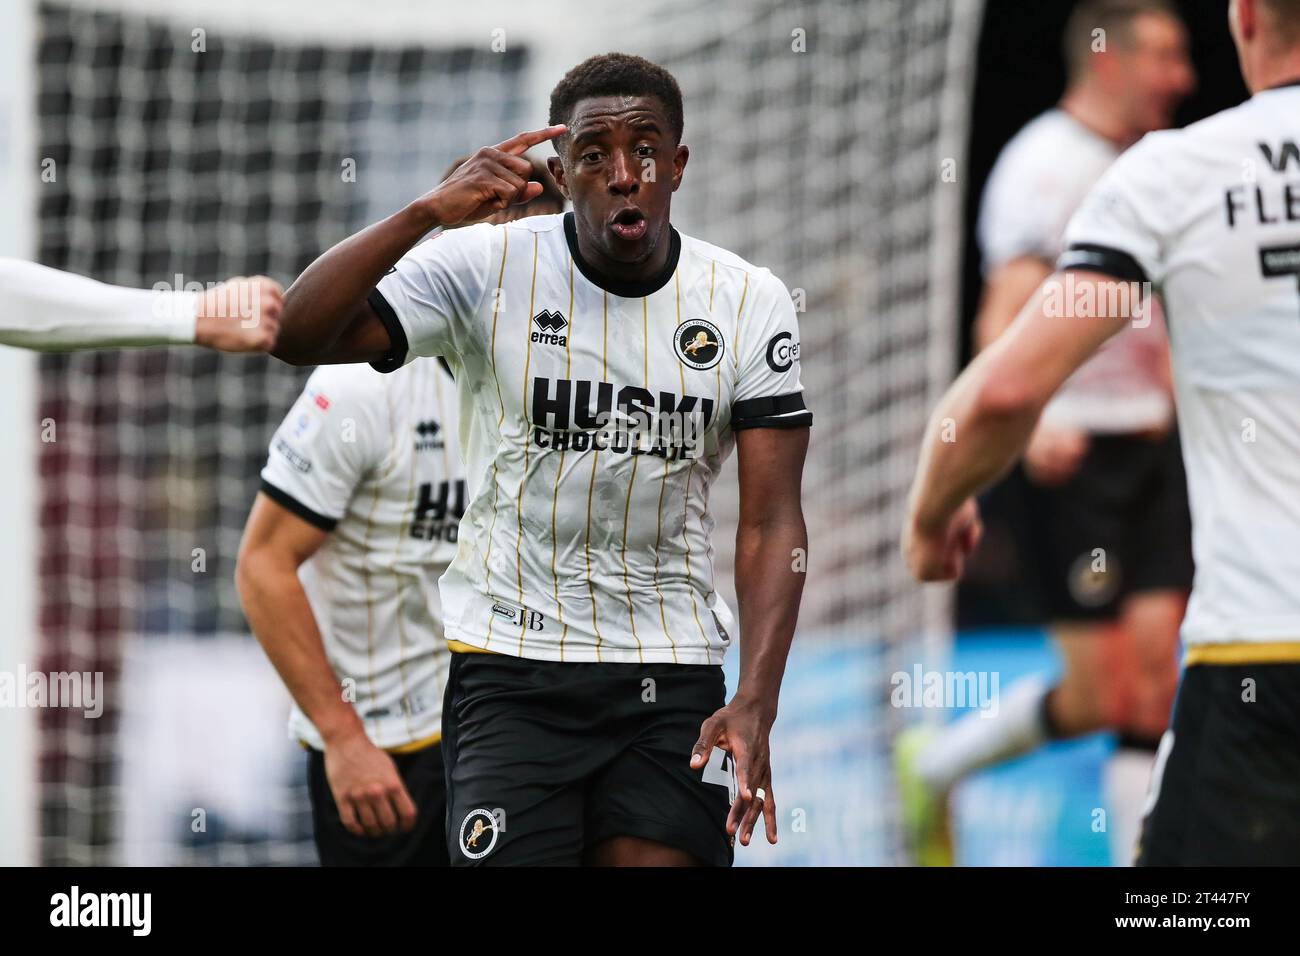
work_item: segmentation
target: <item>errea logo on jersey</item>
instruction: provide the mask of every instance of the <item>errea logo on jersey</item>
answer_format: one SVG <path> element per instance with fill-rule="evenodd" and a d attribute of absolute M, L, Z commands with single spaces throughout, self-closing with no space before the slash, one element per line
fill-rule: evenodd
<path fill-rule="evenodd" d="M 417 423 L 414 427 L 415 434 L 414 449 L 417 452 L 441 449 L 444 445 L 443 439 L 439 437 L 441 428 L 438 422 L 431 420 L 425 420 Z"/>
<path fill-rule="evenodd" d="M 555 345 L 564 348 L 567 344 L 567 337 L 561 333 L 567 326 L 567 320 L 559 311 L 544 310 L 533 317 L 533 322 L 536 327 L 531 334 L 532 343 Z"/>

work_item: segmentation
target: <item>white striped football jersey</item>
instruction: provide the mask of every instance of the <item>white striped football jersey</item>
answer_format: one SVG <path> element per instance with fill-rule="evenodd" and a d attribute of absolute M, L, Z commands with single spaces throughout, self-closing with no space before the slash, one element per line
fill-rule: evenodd
<path fill-rule="evenodd" d="M 441 729 L 441 705 L 449 659 L 436 582 L 455 554 L 459 519 L 464 510 L 466 490 L 457 432 L 457 386 L 439 361 L 414 364 L 392 375 L 382 375 L 365 365 L 324 366 L 316 370 L 273 438 L 262 478 L 263 493 L 330 535 L 299 571 L 332 667 L 351 697 L 373 743 L 393 749 L 437 737 Z M 290 717 L 290 735 L 320 749 L 324 743 L 305 715 L 295 706 Z"/>
<path fill-rule="evenodd" d="M 1193 523 L 1194 587 L 1181 634 L 1187 644 L 1300 641 L 1300 89 L 1298 83 L 1258 93 L 1245 103 L 1183 129 L 1151 134 L 1120 158 L 1099 182 L 1071 223 L 1060 268 L 1099 271 L 1127 280 L 1153 283 L 1163 296 L 1172 344 L 1176 396 Z"/>
<path fill-rule="evenodd" d="M 541 660 L 718 664 L 732 639 L 733 615 L 714 589 L 708 495 L 740 428 L 809 426 L 799 375 L 799 333 L 792 299 L 778 278 L 724 250 L 671 230 L 669 259 L 661 273 L 644 282 L 620 282 L 602 278 L 580 258 L 571 214 L 445 231 L 411 250 L 379 284 L 370 301 L 389 329 L 395 347 L 378 368 L 396 367 L 416 356 L 446 355 L 458 382 L 469 499 L 455 559 L 440 583 L 448 637 L 481 649 Z"/>

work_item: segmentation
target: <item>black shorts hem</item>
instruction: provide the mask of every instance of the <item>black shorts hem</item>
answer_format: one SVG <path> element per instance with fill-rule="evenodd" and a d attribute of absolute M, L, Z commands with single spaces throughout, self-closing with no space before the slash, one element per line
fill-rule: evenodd
<path fill-rule="evenodd" d="M 714 835 L 707 837 L 698 833 L 686 833 L 680 825 L 664 819 L 619 813 L 605 814 L 589 835 L 592 846 L 610 838 L 624 836 L 639 838 L 663 844 L 690 854 L 705 865 L 719 867 L 731 867 L 734 861 L 734 850 L 729 846 L 717 846 L 718 836 Z M 714 845 L 711 850 L 704 850 L 705 845 Z"/>

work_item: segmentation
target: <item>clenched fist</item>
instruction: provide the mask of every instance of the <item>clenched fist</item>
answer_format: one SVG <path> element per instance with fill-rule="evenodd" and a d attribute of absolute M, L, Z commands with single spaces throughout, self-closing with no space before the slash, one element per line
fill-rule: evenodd
<path fill-rule="evenodd" d="M 283 289 L 279 283 L 265 276 L 232 278 L 208 290 L 200 297 L 196 322 L 195 343 L 220 351 L 236 353 L 268 352 L 275 346 L 279 333 L 281 312 L 283 307 Z"/>
<path fill-rule="evenodd" d="M 967 559 L 979 544 L 984 531 L 976 501 L 968 498 L 942 528 L 924 529 L 911 519 L 906 522 L 902 542 L 902 551 L 909 569 L 915 578 L 924 582 L 955 580 L 961 576 Z"/>

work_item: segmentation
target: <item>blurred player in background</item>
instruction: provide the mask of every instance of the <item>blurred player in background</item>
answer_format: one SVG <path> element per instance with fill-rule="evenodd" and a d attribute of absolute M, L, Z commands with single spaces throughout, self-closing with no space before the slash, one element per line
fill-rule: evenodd
<path fill-rule="evenodd" d="M 126 348 L 194 344 L 225 352 L 267 352 L 274 346 L 278 333 L 283 289 L 268 277 L 236 277 L 203 292 L 130 289 L 111 285 L 21 260 L 0 257 L 0 344 L 48 352 L 101 348 Z"/>
<path fill-rule="evenodd" d="M 789 292 L 770 272 L 671 228 L 669 208 L 687 163 L 680 89 L 668 71 L 639 57 L 609 54 L 586 60 L 552 90 L 549 127 L 479 151 L 434 192 L 326 252 L 292 285 L 278 355 L 295 362 L 370 361 L 389 371 L 417 356 L 447 355 L 460 387 L 470 501 L 456 558 L 440 583 L 453 659 L 444 714 L 451 854 L 460 865 L 526 864 L 728 865 L 734 835 L 747 844 L 761 813 L 771 843 L 777 836 L 768 742 L 804 580 L 791 561 L 808 547 L 799 489 L 811 418 L 801 396 L 797 319 Z M 736 569 L 743 647 L 738 688 L 728 704 L 720 665 L 731 642 L 731 614 L 712 586 L 708 491 L 735 444 L 741 497 Z M 550 169 L 574 208 L 571 214 L 460 229 L 415 246 L 430 227 L 480 219 L 539 193 L 522 152 L 554 140 Z"/>
<path fill-rule="evenodd" d="M 946 395 L 931 420 L 912 497 L 904 548 L 912 572 L 925 581 L 956 577 L 979 536 L 978 510 L 972 496 L 1007 469 L 1024 448 L 1049 398 L 1108 340 L 1146 310 L 1142 293 L 1161 288 L 1172 332 L 1174 368 L 1193 519 L 1196 580 L 1182 631 L 1187 652 L 1173 720 L 1161 743 L 1137 861 L 1145 865 L 1300 865 L 1300 572 L 1300 219 L 1300 0 L 1233 0 L 1229 22 L 1252 99 L 1183 130 L 1150 134 L 1109 168 L 1072 218 L 1058 269 L 1006 333 L 979 356 Z M 1089 316 L 1077 304 L 1061 315 L 1061 289 L 1071 288 L 1071 302 L 1099 305 Z M 940 441 L 943 419 L 956 420 L 958 441 Z"/>
<path fill-rule="evenodd" d="M 449 660 L 436 581 L 456 554 L 458 524 L 466 505 L 466 485 L 458 438 L 459 414 L 456 386 L 444 361 L 415 363 L 388 376 L 361 364 L 318 368 L 273 438 L 259 493 L 247 523 L 236 578 L 250 624 L 295 699 L 288 730 L 308 748 L 308 781 L 316 844 L 322 865 L 447 865 L 444 765 L 441 750 L 441 706 Z M 544 166 L 535 161 L 531 180 L 544 186 L 540 196 L 492 216 L 494 222 L 562 212 L 565 201 Z M 464 157 L 451 165 L 444 179 L 466 161 Z"/>
<path fill-rule="evenodd" d="M 1048 405 L 1023 454 L 1030 493 L 1023 569 L 1038 569 L 1051 632 L 1064 659 L 1063 673 L 1052 686 L 1035 677 L 1011 687 L 995 716 L 971 714 L 938 731 L 922 727 L 900 736 L 898 757 L 909 840 L 919 860 L 947 863 L 946 794 L 967 773 L 1025 753 L 1047 741 L 1113 728 L 1120 742 L 1104 773 L 1113 860 L 1126 863 L 1131 857 L 1154 752 L 1166 724 L 1177 681 L 1177 637 L 1193 575 L 1186 487 L 1174 418 L 1167 335 L 1158 309 L 1145 327 L 1127 328 L 1071 377 Z M 1029 123 L 1003 150 L 985 189 L 978 229 L 986 280 L 975 332 L 977 348 L 986 348 L 1000 336 L 1053 269 L 1069 219 L 1097 180 L 1122 152 L 1148 132 L 1168 127 L 1180 102 L 1195 87 L 1185 28 L 1172 4 L 1163 0 L 1084 0 L 1072 14 L 1063 40 L 1070 80 L 1060 104 Z"/>

